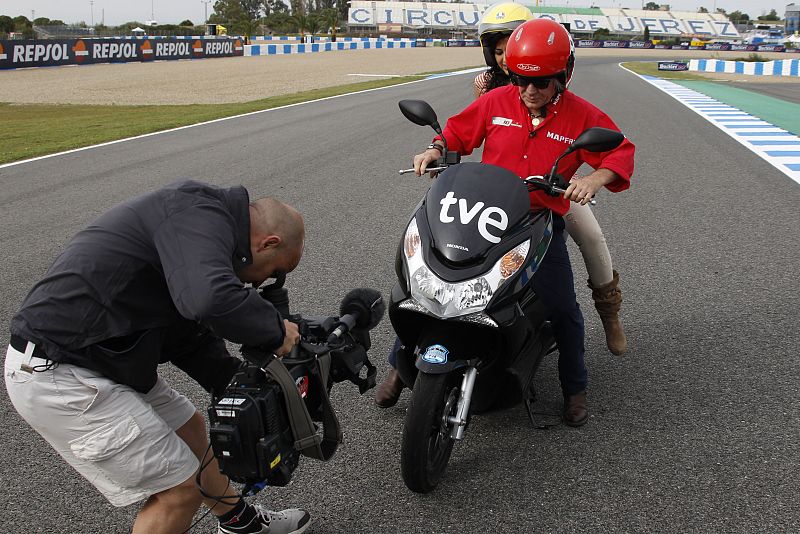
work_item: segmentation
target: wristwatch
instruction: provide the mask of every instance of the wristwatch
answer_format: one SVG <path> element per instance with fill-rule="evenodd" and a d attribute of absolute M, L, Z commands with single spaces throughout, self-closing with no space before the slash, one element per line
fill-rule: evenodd
<path fill-rule="evenodd" d="M 437 145 L 439 144 L 432 143 L 427 147 L 428 151 L 430 149 L 437 149 L 442 155 L 444 152 L 444 147 L 441 145 Z"/>

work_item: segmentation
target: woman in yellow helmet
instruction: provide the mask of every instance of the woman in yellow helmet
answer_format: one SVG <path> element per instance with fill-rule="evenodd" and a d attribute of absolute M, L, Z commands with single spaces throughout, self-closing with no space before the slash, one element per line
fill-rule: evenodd
<path fill-rule="evenodd" d="M 479 24 L 479 37 L 486 63 L 489 68 L 477 76 L 474 81 L 474 88 L 475 98 L 494 88 L 508 85 L 510 81 L 504 57 L 506 45 L 508 38 L 514 29 L 524 22 L 532 18 L 531 12 L 522 5 L 511 2 L 492 5 L 485 11 Z"/>
<path fill-rule="evenodd" d="M 620 355 L 627 350 L 627 340 L 618 313 L 623 299 L 619 285 L 619 274 L 612 267 L 612 260 L 601 228 L 590 208 L 578 203 L 571 203 L 571 207 L 565 218 L 566 230 L 580 248 L 589 276 L 588 285 L 592 290 L 593 299 L 603 325 L 609 350 L 616 355 Z M 511 84 L 505 53 L 508 38 L 516 27 L 533 18 L 531 12 L 522 5 L 514 3 L 502 3 L 490 6 L 484 13 L 479 24 L 479 37 L 488 69 L 477 76 L 474 81 L 475 99 L 494 88 Z M 563 71 L 563 78 L 554 95 L 554 99 L 569 86 L 574 64 L 574 47 L 570 39 L 569 60 L 557 70 Z M 546 63 L 551 60 L 548 56 L 550 47 L 543 47 L 537 58 Z"/>

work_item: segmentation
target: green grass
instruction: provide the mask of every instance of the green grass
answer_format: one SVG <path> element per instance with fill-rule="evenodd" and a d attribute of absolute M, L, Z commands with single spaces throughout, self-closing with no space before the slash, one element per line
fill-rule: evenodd
<path fill-rule="evenodd" d="M 411 76 L 362 82 L 335 87 L 302 92 L 243 103 L 203 105 L 119 106 L 97 105 L 37 105 L 0 103 L 0 122 L 3 126 L 3 141 L 0 145 L 0 164 L 54 153 L 230 116 L 364 90 L 394 85 L 420 79 L 426 75 Z"/>
<path fill-rule="evenodd" d="M 700 75 L 690 73 L 686 71 L 659 71 L 657 62 L 626 62 L 621 64 L 630 70 L 639 74 L 654 76 L 666 79 L 689 80 L 708 80 Z"/>

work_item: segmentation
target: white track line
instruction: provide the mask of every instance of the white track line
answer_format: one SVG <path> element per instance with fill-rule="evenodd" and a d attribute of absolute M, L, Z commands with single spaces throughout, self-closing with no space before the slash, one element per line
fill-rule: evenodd
<path fill-rule="evenodd" d="M 418 83 L 441 77 L 468 73 L 484 69 L 469 69 L 449 73 L 432 75 L 422 79 L 388 86 L 364 90 L 302 102 L 241 114 L 160 131 L 98 144 L 60 152 L 4 164 L 0 164 L 0 169 L 21 165 L 46 159 L 93 149 L 163 134 L 240 118 L 284 109 L 304 105 L 320 102 L 327 100 L 360 94 L 397 87 L 405 85 Z"/>
<path fill-rule="evenodd" d="M 800 137 L 729 105 L 711 98 L 701 93 L 661 78 L 641 75 L 630 70 L 621 65 L 619 66 L 674 98 L 769 163 L 791 179 L 800 185 Z"/>

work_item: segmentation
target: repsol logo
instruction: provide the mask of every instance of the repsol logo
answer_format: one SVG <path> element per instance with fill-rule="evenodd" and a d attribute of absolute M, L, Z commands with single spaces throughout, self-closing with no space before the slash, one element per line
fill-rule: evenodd
<path fill-rule="evenodd" d="M 466 199 L 458 199 L 454 197 L 454 192 L 450 191 L 439 201 L 442 206 L 440 213 L 440 222 L 447 224 L 455 221 L 455 218 L 449 214 L 450 207 L 454 204 L 458 204 L 458 211 L 460 223 L 463 225 L 469 224 L 475 217 L 479 213 L 477 225 L 479 234 L 488 241 L 494 243 L 499 243 L 501 239 L 489 232 L 489 227 L 496 228 L 501 234 L 508 226 L 508 216 L 506 212 L 498 207 L 488 207 L 484 208 L 485 203 L 480 201 L 469 208 Z M 467 250 L 457 245 L 447 244 L 448 247 Z"/>
<path fill-rule="evenodd" d="M 233 42 L 227 41 L 211 41 L 205 43 L 205 55 L 212 55 L 233 54 Z"/>
<path fill-rule="evenodd" d="M 558 134 L 551 132 L 547 132 L 547 137 L 556 141 L 568 144 L 570 144 L 574 143 L 574 139 Z"/>
<path fill-rule="evenodd" d="M 38 44 L 14 45 L 13 51 L 12 62 L 17 63 L 56 61 L 69 60 L 67 44 L 63 43 L 61 44 Z"/>
<path fill-rule="evenodd" d="M 191 44 L 190 42 L 168 42 L 166 43 L 156 42 L 156 56 L 190 56 L 192 51 Z"/>
<path fill-rule="evenodd" d="M 92 43 L 92 57 L 99 59 L 129 59 L 136 58 L 137 56 L 136 44 L 133 42 L 107 43 Z"/>

